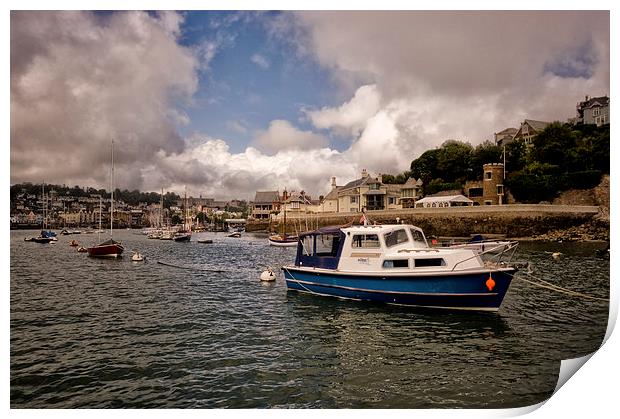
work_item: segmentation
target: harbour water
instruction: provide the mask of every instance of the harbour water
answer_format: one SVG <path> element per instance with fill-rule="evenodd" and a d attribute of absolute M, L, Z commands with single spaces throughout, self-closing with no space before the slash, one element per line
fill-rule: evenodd
<path fill-rule="evenodd" d="M 608 303 L 567 296 L 515 279 L 498 314 L 418 310 L 287 292 L 281 275 L 275 283 L 261 283 L 258 278 L 264 268 L 293 262 L 295 249 L 270 247 L 265 237 L 245 234 L 240 238 L 228 238 L 225 234 L 201 233 L 214 240 L 212 244 L 150 240 L 134 231 L 115 231 L 115 238 L 125 244 L 126 256 L 118 260 L 92 259 L 67 244 L 74 238 L 86 246 L 97 243 L 97 235 L 61 236 L 53 246 L 23 241 L 34 232 L 12 231 L 10 249 L 10 399 L 12 408 L 499 408 L 528 406 L 549 398 L 556 384 L 561 359 L 580 357 L 598 349 L 605 334 L 608 314 Z M 609 292 L 609 260 L 595 258 L 595 250 L 606 247 L 604 243 L 523 243 L 515 259 L 531 261 L 535 277 L 587 294 L 606 299 Z M 131 249 L 137 249 L 148 258 L 145 263 L 131 262 Z M 564 253 L 558 261 L 550 256 L 552 252 Z"/>

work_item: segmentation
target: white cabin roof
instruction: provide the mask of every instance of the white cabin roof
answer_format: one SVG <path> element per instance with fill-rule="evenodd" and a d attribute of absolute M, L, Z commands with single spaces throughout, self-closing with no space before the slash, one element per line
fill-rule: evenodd
<path fill-rule="evenodd" d="M 384 233 L 398 229 L 405 228 L 411 228 L 422 232 L 421 228 L 412 225 L 406 224 L 391 224 L 387 225 L 370 225 L 362 226 L 364 225 L 357 226 L 353 226 L 340 229 L 346 233 L 363 234 Z"/>

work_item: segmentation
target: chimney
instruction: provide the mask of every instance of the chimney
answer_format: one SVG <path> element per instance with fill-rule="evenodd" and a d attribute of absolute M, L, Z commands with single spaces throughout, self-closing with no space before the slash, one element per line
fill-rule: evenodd
<path fill-rule="evenodd" d="M 366 169 L 362 169 L 362 178 L 364 178 L 368 177 L 368 173 Z"/>
<path fill-rule="evenodd" d="M 332 190 L 336 189 L 337 185 L 336 187 L 336 178 L 337 177 L 333 176 L 331 178 L 331 184 Z"/>

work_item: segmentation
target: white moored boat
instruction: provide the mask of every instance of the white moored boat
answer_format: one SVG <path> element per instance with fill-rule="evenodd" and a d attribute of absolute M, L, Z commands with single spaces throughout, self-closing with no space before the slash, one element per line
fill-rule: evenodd
<path fill-rule="evenodd" d="M 500 253 L 485 261 L 482 256 L 486 253 L 464 248 L 445 248 L 429 247 L 423 232 L 420 228 L 410 225 L 397 224 L 391 225 L 340 227 L 327 227 L 300 235 L 295 265 L 282 267 L 288 290 L 360 300 L 374 301 L 393 304 L 448 309 L 487 311 L 498 311 L 517 267 L 501 258 L 512 255 L 518 243 L 514 242 Z"/>

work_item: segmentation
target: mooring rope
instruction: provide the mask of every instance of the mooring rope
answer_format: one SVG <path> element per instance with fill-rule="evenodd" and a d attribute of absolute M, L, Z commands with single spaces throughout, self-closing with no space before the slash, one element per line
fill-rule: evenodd
<path fill-rule="evenodd" d="M 519 276 L 511 275 L 514 278 L 521 280 L 530 284 L 536 286 L 572 296 L 579 297 L 592 300 L 599 301 L 609 302 L 609 298 L 602 298 L 593 296 L 575 291 L 564 288 L 554 284 L 548 282 L 534 276 L 530 272 L 525 272 L 524 274 L 540 282 L 531 281 L 526 279 Z"/>

